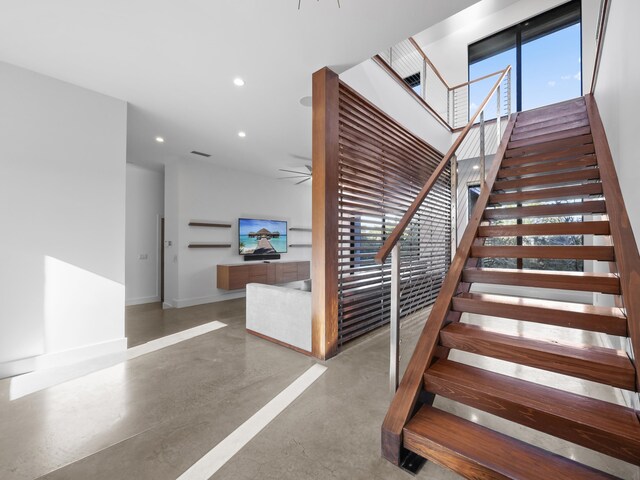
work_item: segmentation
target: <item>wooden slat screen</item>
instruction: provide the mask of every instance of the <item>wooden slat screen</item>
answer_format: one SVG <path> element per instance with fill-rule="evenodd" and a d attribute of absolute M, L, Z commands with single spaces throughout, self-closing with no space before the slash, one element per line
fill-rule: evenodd
<path fill-rule="evenodd" d="M 441 153 L 411 133 L 342 82 L 339 87 L 339 206 L 338 293 L 339 297 L 338 342 L 342 344 L 387 323 L 390 317 L 390 260 L 383 265 L 376 265 L 374 256 L 443 157 Z M 450 263 L 451 253 L 451 171 L 447 169 L 425 201 L 401 241 L 401 317 L 426 307 L 434 302 Z"/>

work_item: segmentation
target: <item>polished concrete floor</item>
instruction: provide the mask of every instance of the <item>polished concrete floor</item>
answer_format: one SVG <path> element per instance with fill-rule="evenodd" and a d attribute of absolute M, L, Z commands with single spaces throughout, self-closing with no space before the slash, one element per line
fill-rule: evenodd
<path fill-rule="evenodd" d="M 8 395 L 10 380 L 0 381 L 0 479 L 175 479 L 315 363 L 313 359 L 247 334 L 244 329 L 244 299 L 175 310 L 161 310 L 156 304 L 128 308 L 127 332 L 130 347 L 217 319 L 228 326 L 120 364 L 12 401 Z M 412 477 L 379 458 L 379 428 L 390 398 L 388 391 L 388 332 L 381 330 L 352 345 L 337 357 L 325 363 L 329 369 L 296 400 L 212 477 L 216 479 L 407 479 Z M 436 399 L 437 406 L 630 480 L 640 478 L 637 468 L 440 398 Z M 532 374 L 540 382 L 555 382 L 563 388 L 615 402 L 620 400 L 609 389 L 587 382 L 567 381 L 567 377 L 458 353 L 455 359 L 496 369 L 510 375 Z M 404 324 L 402 332 L 403 362 L 410 356 L 422 321 L 418 316 Z M 440 480 L 460 478 L 430 463 L 415 478 Z M 473 317 L 466 319 L 471 322 L 488 321 L 505 330 L 530 328 L 519 323 Z M 557 329 L 558 338 L 570 338 L 572 333 Z"/>

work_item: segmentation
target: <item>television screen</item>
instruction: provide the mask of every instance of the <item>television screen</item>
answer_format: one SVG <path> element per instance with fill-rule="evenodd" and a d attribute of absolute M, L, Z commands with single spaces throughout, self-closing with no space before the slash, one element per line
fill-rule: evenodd
<path fill-rule="evenodd" d="M 270 220 L 249 219 L 239 218 L 239 253 L 242 255 L 261 255 L 287 252 L 287 222 Z"/>

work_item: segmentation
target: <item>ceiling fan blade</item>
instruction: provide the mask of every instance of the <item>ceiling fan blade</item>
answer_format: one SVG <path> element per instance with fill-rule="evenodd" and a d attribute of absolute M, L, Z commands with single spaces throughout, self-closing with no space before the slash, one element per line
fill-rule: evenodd
<path fill-rule="evenodd" d="M 300 176 L 295 176 L 281 177 L 277 177 L 277 179 L 287 179 L 304 178 L 310 178 L 306 175 L 298 175 Z"/>
<path fill-rule="evenodd" d="M 305 165 L 305 166 L 309 171 L 309 173 L 312 173 L 312 166 L 310 165 Z"/>
<path fill-rule="evenodd" d="M 296 185 L 298 185 L 305 182 L 310 180 L 311 178 L 309 177 L 296 183 Z"/>
<path fill-rule="evenodd" d="M 295 171 L 284 169 L 279 169 L 279 171 L 290 173 L 293 173 L 303 175 L 309 175 L 305 172 Z"/>

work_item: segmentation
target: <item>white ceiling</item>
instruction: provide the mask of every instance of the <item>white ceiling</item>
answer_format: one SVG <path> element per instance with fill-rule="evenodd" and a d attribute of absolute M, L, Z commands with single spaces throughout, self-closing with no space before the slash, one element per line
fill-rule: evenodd
<path fill-rule="evenodd" d="M 341 72 L 393 44 L 440 21 L 478 0 L 341 0 L 339 9 L 336 0 L 303 0 L 300 11 L 296 0 L 0 0 L 0 59 L 129 102 L 128 135 L 128 161 L 155 169 L 176 158 L 194 157 L 187 152 L 194 150 L 211 153 L 210 163 L 276 176 L 278 168 L 298 167 L 310 162 L 311 146 L 311 108 L 300 106 L 300 98 L 311 94 L 311 73 L 326 65 Z M 237 75 L 247 83 L 241 89 L 232 84 Z M 155 143 L 155 136 L 165 137 L 165 144 Z M 245 130 L 248 136 L 242 140 L 236 134 Z"/>

